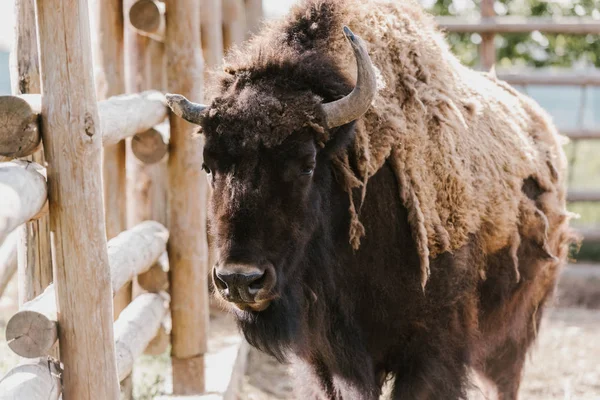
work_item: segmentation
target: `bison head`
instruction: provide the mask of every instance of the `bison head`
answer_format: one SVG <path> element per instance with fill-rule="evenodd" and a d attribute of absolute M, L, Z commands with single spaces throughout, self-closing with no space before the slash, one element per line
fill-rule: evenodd
<path fill-rule="evenodd" d="M 201 132 L 205 135 L 204 166 L 213 189 L 209 217 L 210 228 L 216 243 L 218 261 L 212 268 L 212 276 L 217 294 L 243 312 L 257 312 L 265 310 L 274 300 L 281 296 L 287 284 L 292 280 L 309 242 L 323 229 L 324 213 L 328 206 L 331 176 L 331 157 L 352 139 L 353 122 L 367 111 L 376 91 L 375 73 L 363 41 L 344 26 L 344 32 L 354 50 L 358 75 L 356 85 L 353 89 L 338 71 L 334 74 L 328 71 L 336 67 L 325 58 L 310 53 L 306 58 L 309 68 L 296 65 L 270 66 L 237 70 L 222 83 L 219 93 L 209 107 L 193 103 L 179 95 L 167 95 L 167 101 L 175 114 L 202 127 Z"/>

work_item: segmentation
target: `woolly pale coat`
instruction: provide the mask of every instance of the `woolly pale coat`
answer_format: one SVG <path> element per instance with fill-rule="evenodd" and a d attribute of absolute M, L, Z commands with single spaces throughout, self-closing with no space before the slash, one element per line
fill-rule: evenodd
<path fill-rule="evenodd" d="M 522 238 L 532 239 L 551 258 L 554 254 L 564 259 L 567 239 L 564 180 L 566 164 L 561 147 L 561 139 L 547 114 L 532 100 L 489 74 L 477 72 L 463 66 L 451 53 L 433 19 L 413 0 L 363 2 L 359 0 L 309 0 L 307 4 L 297 5 L 286 20 L 269 25 L 253 45 L 260 45 L 261 39 L 283 37 L 287 21 L 296 20 L 320 3 L 332 3 L 336 8 L 329 37 L 316 41 L 316 51 L 330 54 L 353 82 L 356 75 L 356 65 L 349 46 L 342 34 L 342 26 L 347 25 L 366 42 L 374 65 L 378 70 L 379 90 L 369 111 L 358 121 L 355 148 L 337 162 L 340 177 L 348 190 L 360 187 L 368 191 L 368 179 L 389 159 L 399 182 L 401 198 L 409 211 L 409 222 L 420 254 L 422 270 L 421 282 L 424 287 L 429 275 L 429 259 L 447 251 L 452 252 L 474 239 L 484 255 L 509 247 L 513 257 L 516 279 L 519 279 L 517 251 Z M 361 236 L 367 234 L 360 223 L 360 205 L 353 202 L 350 210 L 352 218 L 350 240 L 355 248 L 359 246 Z M 522 188 L 528 177 L 540 191 L 539 196 L 528 196 Z M 478 267 L 485 278 L 485 261 Z M 358 165 L 358 171 L 351 169 L 349 165 Z M 356 157 L 351 164 L 348 157 Z"/>

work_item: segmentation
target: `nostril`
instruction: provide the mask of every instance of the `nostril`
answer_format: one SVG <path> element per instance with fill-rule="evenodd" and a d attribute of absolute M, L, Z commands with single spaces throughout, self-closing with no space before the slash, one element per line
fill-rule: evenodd
<path fill-rule="evenodd" d="M 263 288 L 266 280 L 266 275 L 264 272 L 261 274 L 256 274 L 253 276 L 253 280 L 249 281 L 248 285 L 248 289 L 250 294 L 255 295 L 259 290 Z"/>
<path fill-rule="evenodd" d="M 217 268 L 213 269 L 213 279 L 214 283 L 219 289 L 224 290 L 228 288 L 227 282 L 223 279 L 223 275 L 222 275 L 217 272 L 216 273 L 216 269 Z"/>

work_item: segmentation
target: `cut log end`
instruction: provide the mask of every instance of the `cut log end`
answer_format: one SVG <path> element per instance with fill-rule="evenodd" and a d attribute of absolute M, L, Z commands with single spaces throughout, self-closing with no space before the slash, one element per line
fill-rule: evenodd
<path fill-rule="evenodd" d="M 137 0 L 131 7 L 128 14 L 131 25 L 140 33 L 151 37 L 158 41 L 162 41 L 164 37 L 165 27 L 165 6 L 162 2 L 154 0 Z"/>
<path fill-rule="evenodd" d="M 50 319 L 44 314 L 31 310 L 22 310 L 11 318 L 8 323 L 6 329 L 6 337 L 9 347 L 17 354 L 23 357 L 30 358 L 37 357 L 44 354 L 48 354 L 57 339 L 57 335 L 56 322 Z"/>
<path fill-rule="evenodd" d="M 0 133 L 0 155 L 8 157 L 24 157 L 30 155 L 39 148 L 41 141 L 41 135 L 39 130 L 38 119 L 40 110 L 39 97 L 33 96 L 0 96 Z"/>
<path fill-rule="evenodd" d="M 163 159 L 168 152 L 168 137 L 159 131 L 159 128 L 153 128 L 142 133 L 137 134 L 132 138 L 131 146 L 133 154 L 141 161 L 146 164 L 153 164 L 158 162 Z"/>

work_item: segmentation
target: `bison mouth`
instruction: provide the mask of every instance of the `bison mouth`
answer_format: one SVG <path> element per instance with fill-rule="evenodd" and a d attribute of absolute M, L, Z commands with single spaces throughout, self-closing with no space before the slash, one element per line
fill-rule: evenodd
<path fill-rule="evenodd" d="M 243 311 L 250 311 L 259 312 L 265 310 L 276 297 L 274 290 L 276 282 L 276 275 L 274 267 L 270 264 L 264 267 L 260 268 L 253 265 L 239 264 L 230 264 L 216 265 L 212 271 L 212 277 L 217 296 L 229 304 Z"/>

